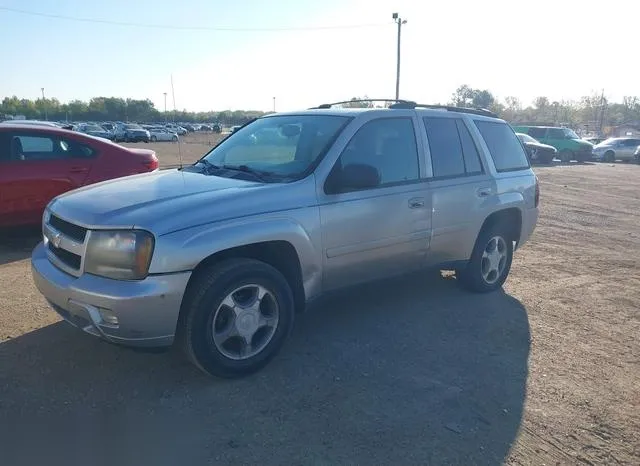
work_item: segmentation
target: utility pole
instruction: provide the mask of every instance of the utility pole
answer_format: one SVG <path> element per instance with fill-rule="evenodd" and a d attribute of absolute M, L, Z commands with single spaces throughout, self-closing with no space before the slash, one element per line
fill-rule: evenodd
<path fill-rule="evenodd" d="M 275 114 L 276 110 L 276 98 L 274 95 L 273 100 L 273 111 Z"/>
<path fill-rule="evenodd" d="M 393 13 L 392 16 L 397 25 L 397 56 L 396 79 L 396 84 L 395 99 L 398 100 L 399 98 L 400 71 L 401 47 L 401 30 L 402 26 L 408 22 L 406 20 L 402 20 L 398 13 Z"/>
<path fill-rule="evenodd" d="M 164 107 L 165 125 L 167 122 L 167 100 L 166 102 L 167 96 L 167 92 L 164 92 Z"/>
<path fill-rule="evenodd" d="M 604 88 L 602 91 L 601 97 L 600 108 L 601 106 L 600 113 L 599 132 L 598 136 L 602 136 L 603 123 L 605 110 L 604 95 Z"/>
<path fill-rule="evenodd" d="M 48 119 L 47 109 L 45 97 L 45 92 L 44 94 L 45 88 L 43 87 L 41 88 L 42 94 L 43 104 L 45 116 L 45 121 L 49 120 Z"/>

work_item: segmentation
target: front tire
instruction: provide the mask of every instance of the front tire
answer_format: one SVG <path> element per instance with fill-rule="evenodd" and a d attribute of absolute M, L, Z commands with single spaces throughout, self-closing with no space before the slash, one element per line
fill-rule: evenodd
<path fill-rule="evenodd" d="M 239 377 L 253 373 L 264 367 L 279 351 L 292 329 L 294 318 L 294 303 L 292 291 L 287 281 L 279 271 L 264 262 L 251 259 L 231 259 L 216 264 L 201 271 L 190 286 L 184 301 L 178 331 L 184 352 L 193 363 L 207 374 L 227 378 Z"/>
<path fill-rule="evenodd" d="M 470 291 L 484 293 L 496 290 L 503 285 L 508 276 L 513 258 L 513 241 L 504 225 L 499 223 L 488 228 L 484 228 L 479 235 L 470 259 L 464 269 L 458 270 L 456 274 L 462 285 Z"/>
<path fill-rule="evenodd" d="M 155 142 L 153 143 L 157 142 L 157 137 L 155 136 L 151 136 L 151 139 L 150 137 L 151 142 Z"/>
<path fill-rule="evenodd" d="M 573 158 L 573 154 L 572 150 L 564 149 L 560 152 L 559 156 L 560 160 L 564 163 L 569 163 Z"/>
<path fill-rule="evenodd" d="M 603 161 L 610 163 L 614 163 L 615 161 L 615 153 L 612 151 L 607 151 L 604 155 Z"/>

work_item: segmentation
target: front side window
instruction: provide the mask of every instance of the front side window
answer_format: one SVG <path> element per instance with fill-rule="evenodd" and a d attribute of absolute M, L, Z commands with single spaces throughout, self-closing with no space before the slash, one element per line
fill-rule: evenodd
<path fill-rule="evenodd" d="M 381 187 L 416 180 L 420 178 L 417 146 L 414 127 L 412 118 L 382 118 L 366 122 L 354 135 L 336 163 L 334 169 L 347 170 L 349 166 L 368 166 L 372 172 L 377 173 L 377 183 L 367 188 Z M 347 186 L 343 186 L 342 192 L 354 190 Z"/>
<path fill-rule="evenodd" d="M 9 136 L 10 146 L 8 161 L 27 161 L 48 160 L 78 158 L 89 158 L 94 156 L 95 152 L 92 148 L 74 141 L 51 136 L 13 134 Z"/>
<path fill-rule="evenodd" d="M 562 128 L 551 128 L 548 135 L 549 139 L 567 139 L 568 137 L 565 132 Z"/>
<path fill-rule="evenodd" d="M 545 137 L 546 129 L 546 128 L 537 127 L 536 127 L 529 128 L 528 133 L 531 136 L 536 139 L 540 139 Z"/>
<path fill-rule="evenodd" d="M 324 154 L 350 120 L 350 117 L 331 115 L 284 115 L 261 118 L 236 131 L 202 158 L 200 163 L 220 169 L 239 169 L 243 171 L 278 178 L 289 178 L 294 179 L 304 175 Z M 224 172 L 220 170 L 214 174 L 224 176 Z"/>
<path fill-rule="evenodd" d="M 525 152 L 522 145 L 516 136 L 512 128 L 505 123 L 491 121 L 475 120 L 475 124 L 486 144 L 498 172 L 528 169 L 530 166 Z"/>

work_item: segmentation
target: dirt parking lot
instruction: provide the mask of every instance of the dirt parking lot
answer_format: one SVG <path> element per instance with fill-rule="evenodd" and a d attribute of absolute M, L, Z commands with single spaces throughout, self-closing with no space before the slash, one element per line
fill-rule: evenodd
<path fill-rule="evenodd" d="M 335 464 L 640 464 L 640 165 L 573 164 L 536 168 L 542 191 L 540 223 L 532 239 L 517 255 L 504 292 L 480 296 L 461 292 L 453 279 L 432 273 L 361 287 L 324 300 L 298 318 L 292 339 L 268 368 L 251 377 L 234 381 L 208 379 L 173 352 L 142 353 L 100 342 L 59 321 L 35 289 L 31 279 L 28 255 L 40 237 L 36 230 L 3 235 L 0 253 L 0 463 L 6 466 L 44 464 L 66 465 Z M 214 140 L 201 135 L 182 145 L 184 161 L 194 161 Z M 140 145 L 155 148 L 163 166 L 177 164 L 176 143 Z"/>

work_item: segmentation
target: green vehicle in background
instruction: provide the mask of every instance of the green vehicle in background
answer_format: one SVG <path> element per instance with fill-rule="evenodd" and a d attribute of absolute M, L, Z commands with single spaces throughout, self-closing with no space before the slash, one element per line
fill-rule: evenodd
<path fill-rule="evenodd" d="M 527 134 L 542 143 L 550 145 L 556 148 L 558 152 L 558 158 L 565 163 L 574 160 L 581 162 L 592 160 L 593 156 L 593 145 L 587 141 L 580 138 L 574 131 L 569 128 L 563 127 L 521 125 L 512 127 L 517 132 Z"/>

